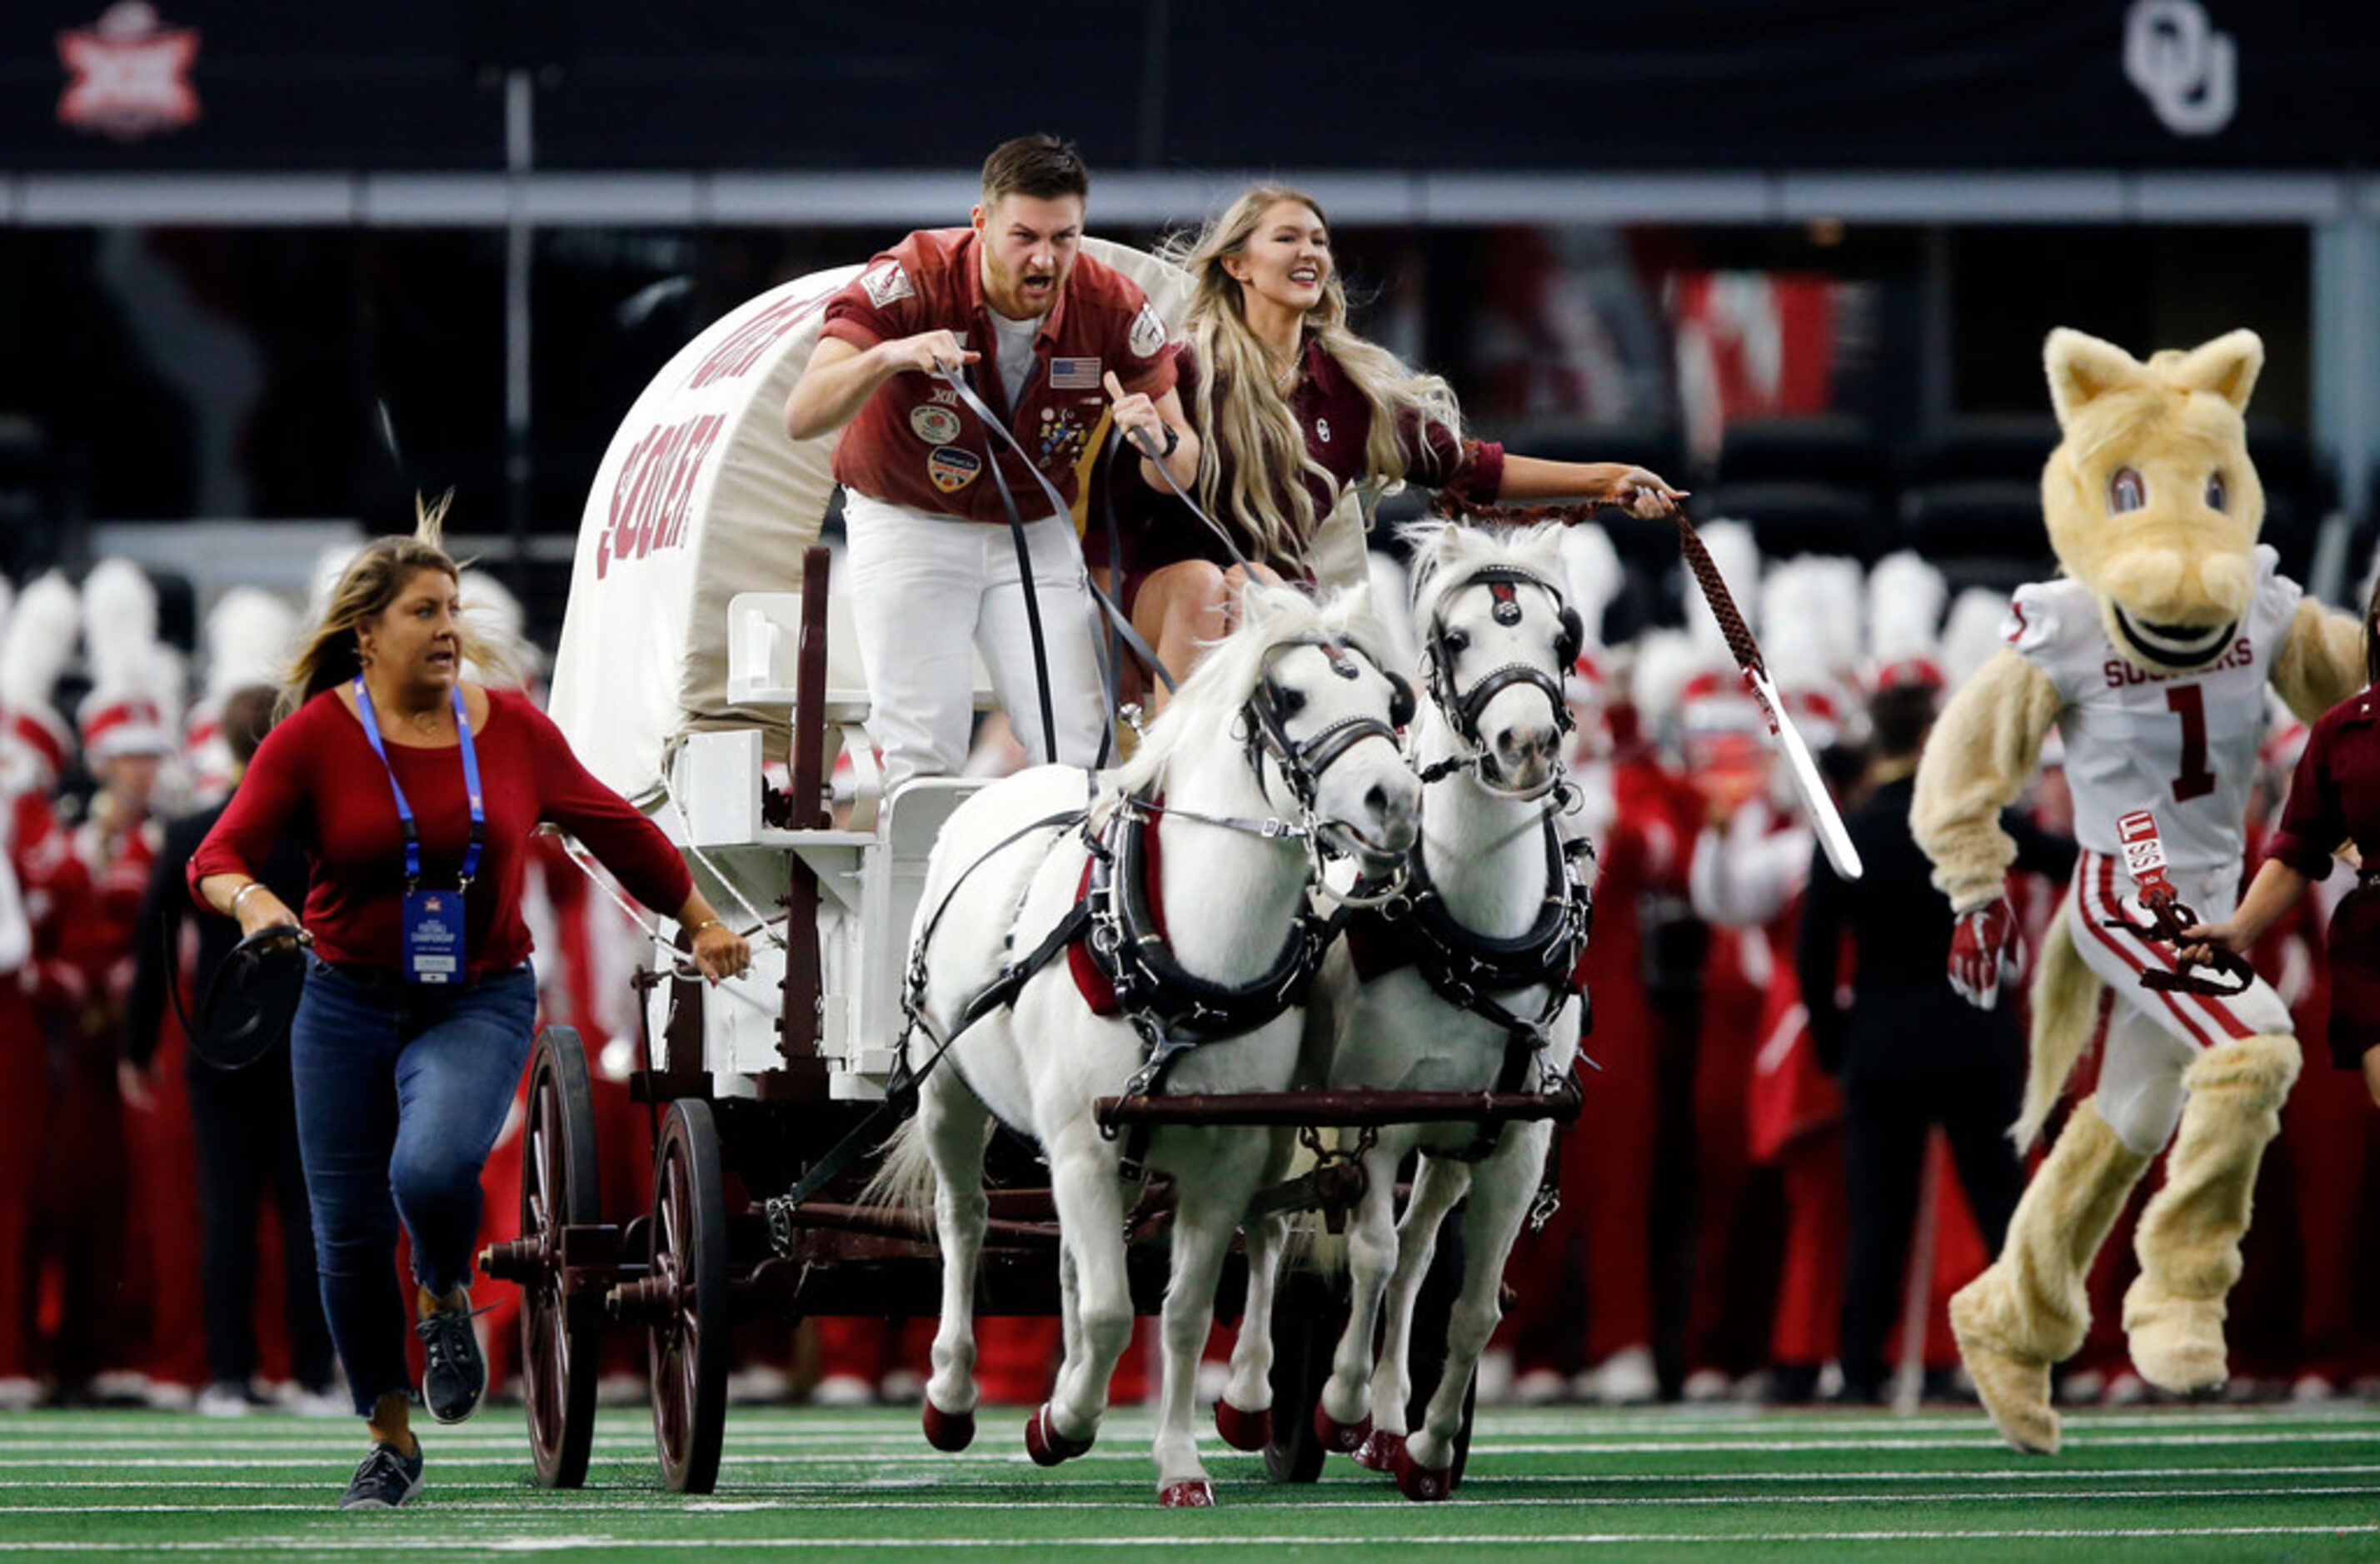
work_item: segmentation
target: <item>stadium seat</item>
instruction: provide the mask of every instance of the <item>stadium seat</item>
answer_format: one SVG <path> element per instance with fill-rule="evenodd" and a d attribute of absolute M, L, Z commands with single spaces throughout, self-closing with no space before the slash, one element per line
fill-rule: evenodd
<path fill-rule="evenodd" d="M 1881 552 L 1876 507 L 1869 490 L 1819 482 L 1781 480 L 1715 486 L 1695 506 L 1696 517 L 1706 520 L 1727 517 L 1749 522 L 1764 555 L 1785 556 L 1813 552 L 1852 556 L 1870 563 Z"/>
<path fill-rule="evenodd" d="M 1844 413 L 1815 416 L 1742 419 L 1727 425 L 1716 466 L 1716 477 L 1721 482 L 1826 482 L 1840 487 L 1872 489 L 1887 477 L 1882 448 L 1866 420 Z"/>
<path fill-rule="evenodd" d="M 1942 481 L 1905 490 L 1901 496 L 1898 546 L 1912 549 L 1937 564 L 1959 559 L 2015 559 L 2049 561 L 2037 483 L 2006 479 L 1975 479 Z"/>
<path fill-rule="evenodd" d="M 1905 481 L 1910 487 L 1973 479 L 1995 479 L 2036 484 L 2046 460 L 2061 437 L 2054 418 L 2046 415 L 2008 414 L 2004 415 L 1965 415 L 1949 418 L 1917 441 L 1904 467 Z"/>

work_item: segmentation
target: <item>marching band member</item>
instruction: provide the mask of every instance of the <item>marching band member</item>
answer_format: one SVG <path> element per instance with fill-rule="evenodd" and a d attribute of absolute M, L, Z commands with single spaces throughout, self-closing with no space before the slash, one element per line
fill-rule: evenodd
<path fill-rule="evenodd" d="M 155 588 L 131 561 L 114 558 L 95 566 L 81 586 L 83 637 L 95 685 L 76 710 L 84 758 L 99 786 L 74 839 L 96 892 L 92 915 L 79 929 L 75 944 L 92 983 L 92 1001 L 67 1087 L 70 1097 L 94 1094 L 90 1112 L 116 1125 L 100 1140 L 77 1142 L 78 1155 L 95 1156 L 99 1146 L 121 1136 L 124 1252 L 106 1263 L 132 1278 L 122 1325 L 142 1336 L 136 1373 L 142 1395 L 156 1404 L 187 1406 L 207 1376 L 198 1196 L 198 1158 L 176 1033 L 150 1040 L 158 1072 L 121 1057 L 126 1006 L 135 979 L 139 913 L 164 836 L 160 806 L 171 789 L 166 768 L 176 747 L 170 705 L 159 686 Z"/>
<path fill-rule="evenodd" d="M 182 1053 L 180 1115 L 194 1141 L 194 1172 L 207 1383 L 196 1409 L 208 1415 L 240 1415 L 262 1401 L 256 1380 L 261 1359 L 254 1315 L 259 1268 L 257 1222 L 269 1189 L 280 1232 L 281 1314 L 296 1396 L 303 1405 L 320 1404 L 330 1392 L 332 1349 L 322 1310 L 285 1039 L 243 1069 L 223 1069 L 206 1061 L 167 1023 L 167 985 L 179 983 L 188 863 L 225 807 L 220 803 L 168 825 L 136 922 L 135 973 L 127 1005 L 122 1053 L 128 1101 L 157 1103 L 173 1078 L 157 1057 L 169 1047 Z M 271 724 L 275 691 L 253 685 L 218 695 L 211 716 L 234 786 Z M 266 881 L 284 901 L 302 900 L 306 882 L 305 856 L 293 836 L 276 843 L 262 870 Z M 198 927 L 195 992 L 218 969 L 237 938 L 224 920 L 205 919 Z"/>
<path fill-rule="evenodd" d="M 850 425 L 835 449 L 833 474 L 844 489 L 850 591 L 888 792 L 913 775 L 956 775 L 966 756 L 971 721 L 968 641 L 979 647 L 1003 706 L 1036 762 L 1094 763 L 1105 727 L 1090 624 L 1080 591 L 1084 568 L 1071 515 L 1049 515 L 1040 483 L 935 375 L 962 373 L 1070 503 L 1081 457 L 1111 396 L 1116 423 L 1158 452 L 1180 482 L 1195 475 L 1200 446 L 1181 410 L 1164 325 L 1138 286 L 1120 273 L 1081 254 L 1088 171 L 1072 144 L 1043 134 L 1005 142 L 987 159 L 970 228 L 914 232 L 882 255 L 828 305 L 820 342 L 786 402 L 786 433 L 802 441 Z M 1045 714 L 1014 543 L 995 525 L 1008 519 L 1003 490 L 1021 509 L 1048 659 Z M 1055 734 L 1057 754 L 1044 754 L 1043 715 Z"/>

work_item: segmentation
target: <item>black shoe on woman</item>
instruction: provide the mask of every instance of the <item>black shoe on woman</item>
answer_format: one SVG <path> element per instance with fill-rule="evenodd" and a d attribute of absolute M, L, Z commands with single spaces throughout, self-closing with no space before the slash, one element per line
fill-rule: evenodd
<path fill-rule="evenodd" d="M 488 1384 L 488 1370 L 473 1328 L 473 1311 L 467 1305 L 435 1310 L 415 1327 L 424 1345 L 426 1361 L 422 1389 L 424 1404 L 439 1423 L 453 1424 L 468 1418 L 476 1408 Z"/>
<path fill-rule="evenodd" d="M 407 1457 L 394 1446 L 383 1442 L 375 1443 L 357 1469 L 340 1502 L 341 1509 L 390 1509 L 402 1505 L 419 1492 L 422 1485 L 423 1461 L 417 1440 L 415 1452 Z"/>

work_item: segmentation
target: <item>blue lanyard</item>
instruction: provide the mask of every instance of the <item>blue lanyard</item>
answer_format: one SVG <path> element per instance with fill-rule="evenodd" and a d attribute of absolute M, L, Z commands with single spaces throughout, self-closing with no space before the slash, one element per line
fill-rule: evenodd
<path fill-rule="evenodd" d="M 415 816 L 389 762 L 383 739 L 379 731 L 364 679 L 358 673 L 354 683 L 359 717 L 368 740 L 387 773 L 404 833 L 407 885 L 409 891 L 417 887 L 422 871 L 419 834 Z M 459 682 L 452 692 L 470 811 L 470 836 L 460 872 L 460 887 L 467 891 L 477 871 L 485 835 L 485 818 L 480 777 L 474 742 Z"/>

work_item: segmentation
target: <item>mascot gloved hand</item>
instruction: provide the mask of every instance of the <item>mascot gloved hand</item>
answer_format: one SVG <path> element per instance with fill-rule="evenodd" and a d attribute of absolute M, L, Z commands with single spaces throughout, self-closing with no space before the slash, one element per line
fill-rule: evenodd
<path fill-rule="evenodd" d="M 1953 988 L 1970 1003 L 1985 1011 L 1995 1009 L 2002 983 L 2015 980 L 2022 973 L 2025 948 L 2013 909 L 2004 896 L 1961 914 L 1956 920 L 1949 960 L 1949 976 Z"/>
<path fill-rule="evenodd" d="M 2021 1200 L 1996 1263 L 1953 1298 L 1950 1314 L 1964 1362 L 2001 1434 L 2020 1450 L 2054 1452 L 2060 1434 L 2049 1400 L 2049 1367 L 2079 1348 L 2090 1320 L 2083 1278 L 2143 1169 L 2171 1141 L 2166 1182 L 2137 1227 L 2141 1275 L 2126 1295 L 2124 1319 L 2134 1365 L 2147 1382 L 2179 1394 L 2211 1390 L 2227 1376 L 2223 1325 L 2257 1168 L 2300 1062 L 2288 1007 L 2264 981 L 2228 997 L 2147 989 L 2142 974 L 2176 965 L 2172 946 L 2146 939 L 2117 821 L 2142 809 L 2154 814 L 2178 895 L 2205 915 L 2224 916 L 2238 899 L 2247 802 L 2268 685 L 2308 722 L 2362 685 L 2360 624 L 2306 600 L 2258 540 L 2265 498 L 2247 452 L 2243 415 L 2264 357 L 2260 339 L 2244 330 L 2142 362 L 2114 345 L 2063 328 L 2049 334 L 2045 365 L 2062 435 L 2041 480 L 2045 523 L 2064 575 L 2017 590 L 2003 632 L 2007 644 L 1953 696 L 1926 747 L 1916 780 L 1912 825 L 1941 890 L 1962 915 L 1952 979 L 1971 998 L 1991 993 L 2013 928 L 1996 916 L 2015 850 L 1998 817 L 2030 779 L 2049 730 L 2060 733 L 2081 856 L 2065 909 L 2046 934 L 2032 995 L 2031 1061 L 2023 1112 L 2012 1134 L 2022 1149 L 2040 1134 L 2092 1035 L 2102 991 L 2115 995 L 2095 1096 L 2077 1105 Z"/>

